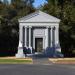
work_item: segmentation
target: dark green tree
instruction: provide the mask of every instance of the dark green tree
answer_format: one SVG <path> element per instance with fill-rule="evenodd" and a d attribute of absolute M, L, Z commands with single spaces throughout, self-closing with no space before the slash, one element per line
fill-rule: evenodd
<path fill-rule="evenodd" d="M 75 29 L 74 31 L 75 27 L 75 24 L 74 26 L 75 22 L 75 11 L 74 0 L 47 0 L 48 4 L 47 2 L 42 8 L 43 11 L 45 11 L 50 14 L 56 17 L 61 19 L 60 28 L 60 39 L 61 43 L 62 51 L 63 52 L 65 56 L 74 56 L 75 54 Z"/>
<path fill-rule="evenodd" d="M 15 55 L 16 51 L 17 51 L 18 43 L 18 35 L 19 37 L 18 30 L 19 30 L 18 27 L 19 29 L 18 19 L 28 14 L 34 12 L 32 11 L 36 11 L 35 10 L 32 4 L 34 2 L 31 0 L 29 0 L 29 2 L 26 0 L 28 2 L 25 2 L 21 0 L 13 0 L 11 4 L 8 4 L 0 3 L 0 56 L 3 55 Z"/>

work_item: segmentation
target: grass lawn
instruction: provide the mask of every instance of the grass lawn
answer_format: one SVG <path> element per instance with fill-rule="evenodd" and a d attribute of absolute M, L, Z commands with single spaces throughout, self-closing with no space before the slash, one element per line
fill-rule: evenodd
<path fill-rule="evenodd" d="M 12 58 L 14 59 L 6 58 L 0 58 L 0 64 L 31 64 L 32 63 L 32 59 L 16 59 Z"/>

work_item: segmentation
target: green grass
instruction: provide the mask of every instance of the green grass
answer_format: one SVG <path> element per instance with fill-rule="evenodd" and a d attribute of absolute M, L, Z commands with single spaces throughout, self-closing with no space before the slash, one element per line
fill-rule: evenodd
<path fill-rule="evenodd" d="M 32 63 L 32 60 L 24 60 L 12 59 L 0 59 L 0 64 L 21 64 L 28 63 Z"/>

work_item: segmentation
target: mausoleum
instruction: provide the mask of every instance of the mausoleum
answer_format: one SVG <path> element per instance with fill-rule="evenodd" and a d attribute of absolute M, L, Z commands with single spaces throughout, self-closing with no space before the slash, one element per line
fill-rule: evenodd
<path fill-rule="evenodd" d="M 59 27 L 60 19 L 59 19 L 48 14 L 41 11 L 37 11 L 33 13 L 21 18 L 17 21 L 19 21 L 19 41 L 18 50 L 16 56 L 18 58 L 24 58 L 25 56 L 25 54 L 35 54 L 36 52 L 39 53 L 40 53 L 40 52 L 45 54 L 49 56 L 55 56 L 59 53 L 61 53 L 61 49 L 59 39 Z"/>

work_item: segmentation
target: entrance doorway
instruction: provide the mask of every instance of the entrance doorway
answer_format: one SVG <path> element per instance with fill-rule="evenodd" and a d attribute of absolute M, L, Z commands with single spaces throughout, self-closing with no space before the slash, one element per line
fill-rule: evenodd
<path fill-rule="evenodd" d="M 43 38 L 35 38 L 35 52 L 42 52 L 43 48 Z"/>

